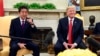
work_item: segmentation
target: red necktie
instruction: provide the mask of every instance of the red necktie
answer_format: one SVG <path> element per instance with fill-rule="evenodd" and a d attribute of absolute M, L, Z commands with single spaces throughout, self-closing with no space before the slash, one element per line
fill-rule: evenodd
<path fill-rule="evenodd" d="M 69 27 L 68 34 L 68 43 L 71 44 L 72 44 L 72 19 L 70 19 Z"/>

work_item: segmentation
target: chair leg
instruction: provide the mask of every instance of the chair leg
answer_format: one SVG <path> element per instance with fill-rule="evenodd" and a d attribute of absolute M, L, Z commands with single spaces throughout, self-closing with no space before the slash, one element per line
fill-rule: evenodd
<path fill-rule="evenodd" d="M 4 50 L 3 49 L 3 41 L 0 37 L 0 51 Z"/>

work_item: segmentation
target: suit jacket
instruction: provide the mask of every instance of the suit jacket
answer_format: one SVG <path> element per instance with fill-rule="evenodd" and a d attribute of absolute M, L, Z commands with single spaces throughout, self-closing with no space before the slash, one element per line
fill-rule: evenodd
<path fill-rule="evenodd" d="M 66 17 L 61 19 L 60 18 L 58 26 L 57 31 L 58 43 L 59 41 L 62 45 L 63 42 L 68 42 L 67 38 L 68 32 L 68 25 L 69 25 L 68 21 L 68 17 Z M 77 18 L 74 18 L 73 25 L 72 33 L 73 37 L 73 43 L 75 43 L 79 44 L 82 40 L 84 32 L 83 28 L 83 24 L 81 20 Z"/>
<path fill-rule="evenodd" d="M 21 37 L 26 38 L 27 38 L 31 39 L 32 37 L 31 36 L 31 32 L 33 32 L 37 31 L 37 29 L 34 25 L 33 29 L 30 24 L 26 21 L 25 20 L 25 24 L 24 29 L 22 29 L 21 24 L 19 17 L 18 17 L 14 19 L 12 19 L 10 27 L 9 35 L 12 36 L 15 36 L 12 38 L 11 36 L 11 44 L 12 43 L 17 43 L 22 41 L 27 42 L 29 40 L 24 40 L 13 38 L 15 37 L 23 38 Z"/>
<path fill-rule="evenodd" d="M 94 29 L 93 33 L 97 35 L 98 33 L 100 36 L 100 22 L 99 22 L 97 23 L 96 24 L 96 25 Z"/>

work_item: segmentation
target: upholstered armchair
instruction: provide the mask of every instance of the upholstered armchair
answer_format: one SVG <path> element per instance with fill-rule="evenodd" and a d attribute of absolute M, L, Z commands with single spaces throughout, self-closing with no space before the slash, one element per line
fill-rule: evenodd
<path fill-rule="evenodd" d="M 74 16 L 82 20 L 83 22 L 83 26 L 84 24 L 84 17 L 82 16 L 79 15 L 81 14 L 77 14 Z"/>
<path fill-rule="evenodd" d="M 11 19 L 15 18 L 17 16 L 3 16 L 5 17 L 0 17 L 0 35 L 9 36 L 9 30 Z M 10 38 L 8 37 L 9 38 L 4 37 L 0 37 L 1 40 L 2 38 L 3 43 L 2 41 L 3 46 L 3 50 L 1 51 L 0 52 L 0 56 L 8 56 L 10 51 L 9 50 L 10 47 L 9 46 Z M 21 56 L 27 54 L 31 54 L 33 52 L 30 50 L 24 49 L 20 49 L 17 53 L 17 55 L 15 56 Z"/>

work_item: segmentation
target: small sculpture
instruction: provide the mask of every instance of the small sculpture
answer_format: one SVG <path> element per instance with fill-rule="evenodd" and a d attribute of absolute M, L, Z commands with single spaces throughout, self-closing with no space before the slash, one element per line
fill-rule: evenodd
<path fill-rule="evenodd" d="M 91 30 L 93 30 L 95 26 L 94 27 L 95 17 L 96 16 L 92 15 L 89 17 L 89 20 L 90 24 L 88 29 Z"/>

